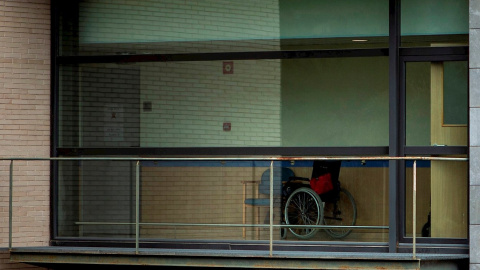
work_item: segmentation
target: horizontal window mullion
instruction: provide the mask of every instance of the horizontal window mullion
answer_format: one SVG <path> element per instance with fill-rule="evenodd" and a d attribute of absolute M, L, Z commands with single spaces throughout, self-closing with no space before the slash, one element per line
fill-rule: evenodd
<path fill-rule="evenodd" d="M 409 48 L 400 48 L 399 51 L 400 56 L 429 56 L 444 57 L 449 55 L 454 56 L 468 56 L 469 51 L 468 46 L 458 46 L 456 47 L 423 47 L 419 48 L 415 47 Z"/>
<path fill-rule="evenodd" d="M 239 155 L 244 156 L 323 156 L 384 156 L 388 155 L 388 147 L 219 147 L 167 148 L 144 148 L 141 147 L 137 148 L 57 148 L 57 152 L 59 156 L 71 156 L 94 155 L 100 156 L 111 155 L 121 155 L 134 156 L 138 155 L 145 156 L 235 156 Z"/>
<path fill-rule="evenodd" d="M 345 50 L 309 50 L 287 51 L 269 51 L 247 52 L 206 53 L 176 54 L 139 54 L 117 55 L 80 56 L 58 56 L 56 61 L 60 64 L 91 63 L 109 63 L 156 62 L 170 62 L 193 61 L 238 60 L 282 59 L 322 58 L 351 57 L 361 57 L 384 56 L 388 56 L 388 49 L 349 49 Z"/>
<path fill-rule="evenodd" d="M 404 151 L 405 155 L 463 155 L 468 154 L 468 147 L 466 146 L 409 146 L 404 148 Z"/>

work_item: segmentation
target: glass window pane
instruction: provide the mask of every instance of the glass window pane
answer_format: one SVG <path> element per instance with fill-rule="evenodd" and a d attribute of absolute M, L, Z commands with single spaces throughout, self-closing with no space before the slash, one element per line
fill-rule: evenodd
<path fill-rule="evenodd" d="M 370 58 L 343 58 L 282 60 L 282 146 L 388 146 L 388 57 L 372 57 Z"/>
<path fill-rule="evenodd" d="M 239 146 L 388 146 L 388 59 L 384 57 L 365 58 L 342 58 L 332 59 L 215 61 L 120 64 L 82 64 L 78 66 L 63 66 L 61 70 L 60 105 L 60 145 L 64 147 L 166 147 Z"/>
<path fill-rule="evenodd" d="M 140 162 L 140 199 L 140 238 L 150 240 L 269 240 L 269 235 L 270 161 L 152 161 Z M 301 240 L 322 241 L 384 242 L 388 241 L 388 229 L 369 228 L 369 226 L 388 226 L 388 161 L 333 161 L 274 161 L 273 170 L 273 198 L 274 240 L 295 241 Z M 86 237 L 131 239 L 135 236 L 136 170 L 135 162 L 121 161 L 61 161 L 58 194 L 58 236 L 69 237 Z M 313 191 L 310 181 L 311 177 L 326 177 L 332 184 L 328 192 Z M 326 229 L 303 227 L 325 224 L 338 227 Z M 363 228 L 357 229 L 341 227 L 358 225 Z M 291 225 L 282 230 L 277 225 Z M 299 218 L 306 213 L 310 219 Z M 300 204 L 307 209 L 299 209 Z"/>
<path fill-rule="evenodd" d="M 468 46 L 468 0 L 426 0 L 422 1 L 408 0 L 401 0 L 401 22 L 402 46 Z"/>
<path fill-rule="evenodd" d="M 135 162 L 107 160 L 103 161 L 69 161 L 59 162 L 58 199 L 58 237 L 91 237 L 120 238 L 125 239 L 134 238 L 135 228 L 133 224 L 135 220 Z"/>
<path fill-rule="evenodd" d="M 75 4 L 69 3 L 59 3 L 60 19 L 60 55 L 140 54 L 151 53 L 184 53 L 242 51 L 254 51 L 300 49 L 388 47 L 388 1 L 372 0 L 359 2 L 345 1 L 310 0 L 299 2 L 286 0 L 250 1 L 191 1 L 181 2 L 169 0 L 155 1 L 151 0 L 133 1 L 82 0 Z"/>
<path fill-rule="evenodd" d="M 62 18 L 60 30 L 63 41 L 61 55 L 77 55 L 151 53 L 184 53 L 256 50 L 278 50 L 280 37 L 279 20 L 279 5 L 277 0 L 259 1 L 185 1 L 181 2 L 169 0 L 118 1 L 98 0 L 81 0 L 75 5 L 70 3 L 62 5 L 60 10 Z"/>
<path fill-rule="evenodd" d="M 467 205 L 468 191 L 468 162 L 464 161 L 417 161 L 416 182 L 416 217 L 417 223 L 415 227 L 417 237 L 452 238 L 467 238 L 468 228 L 468 209 Z M 406 222 L 406 236 L 411 237 L 413 232 L 413 162 L 407 162 L 406 177 L 406 210 L 405 214 Z"/>
<path fill-rule="evenodd" d="M 262 60 L 260 61 L 217 61 L 154 63 L 147 63 L 127 65 L 115 64 L 83 64 L 78 67 L 65 66 L 61 73 L 63 85 L 61 92 L 61 145 L 68 147 L 165 147 L 238 146 L 280 146 L 281 109 L 280 60 Z"/>
<path fill-rule="evenodd" d="M 462 146 L 467 145 L 467 120 L 468 98 L 467 94 L 468 90 L 468 66 L 466 61 L 454 61 L 450 62 L 406 62 L 406 145 L 411 146 Z"/>
<path fill-rule="evenodd" d="M 444 71 L 443 112 L 443 125 L 458 126 L 466 126 L 468 123 L 468 61 L 456 61 L 454 62 L 444 62 Z"/>
<path fill-rule="evenodd" d="M 375 0 L 357 1 L 348 1 L 342 0 L 338 1 L 318 0 L 296 1 L 284 0 L 280 0 L 280 28 L 282 49 L 317 49 L 340 48 L 357 48 L 388 47 L 388 41 L 389 21 L 388 17 L 389 11 L 388 1 Z"/>

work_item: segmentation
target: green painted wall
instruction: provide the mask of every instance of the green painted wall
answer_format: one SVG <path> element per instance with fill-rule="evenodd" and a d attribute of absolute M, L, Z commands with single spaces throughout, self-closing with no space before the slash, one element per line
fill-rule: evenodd
<path fill-rule="evenodd" d="M 382 0 L 338 0 L 334 1 L 328 0 L 279 0 L 280 6 L 280 31 L 282 38 L 300 38 L 323 37 L 339 37 L 362 36 L 384 36 L 388 35 L 389 11 L 388 1 Z"/>
<path fill-rule="evenodd" d="M 388 146 L 388 120 L 389 116 L 388 103 L 388 57 L 371 57 L 369 58 L 346 58 L 282 60 L 282 146 Z"/>
<path fill-rule="evenodd" d="M 261 1 L 251 0 L 233 1 L 208 0 L 190 1 L 164 0 L 159 1 L 149 0 L 136 1 L 132 0 L 117 1 L 97 0 L 83 0 L 80 4 L 80 43 L 145 42 L 260 39 L 334 37 L 387 36 L 389 27 L 389 1 L 383 0 L 268 0 Z M 468 33 L 468 0 L 402 0 L 402 35 L 464 34 Z"/>
<path fill-rule="evenodd" d="M 279 39 L 279 19 L 278 2 L 274 0 L 250 0 L 234 1 L 212 0 L 187 1 L 169 0 L 126 0 L 120 1 L 98 0 L 83 0 L 80 4 L 80 43 L 104 43 L 137 42 L 193 41 L 214 40 Z"/>
<path fill-rule="evenodd" d="M 430 104 L 431 72 L 431 62 L 408 62 L 406 66 L 406 144 L 410 146 L 430 146 L 430 130 L 431 108 Z"/>
<path fill-rule="evenodd" d="M 446 125 L 468 125 L 468 62 L 463 61 L 444 62 L 444 98 L 443 111 L 444 109 L 443 122 Z"/>
<path fill-rule="evenodd" d="M 468 34 L 468 25 L 469 21 L 468 14 L 468 0 L 424 0 L 420 1 L 416 0 L 402 0 L 401 3 L 402 7 L 401 12 L 402 13 L 401 20 L 402 35 L 426 35 L 449 34 Z"/>

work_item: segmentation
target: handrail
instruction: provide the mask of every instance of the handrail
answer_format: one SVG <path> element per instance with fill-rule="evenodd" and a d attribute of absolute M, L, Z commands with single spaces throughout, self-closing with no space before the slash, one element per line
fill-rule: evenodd
<path fill-rule="evenodd" d="M 102 160 L 121 161 L 273 161 L 299 161 L 303 160 L 307 161 L 322 160 L 344 160 L 346 161 L 359 160 L 413 160 L 446 161 L 468 161 L 468 158 L 452 157 L 435 157 L 417 156 L 399 157 L 377 156 L 337 156 L 327 157 L 311 156 L 295 157 L 297 156 L 289 157 L 281 156 L 259 157 L 252 156 L 250 157 L 206 157 L 188 158 L 182 157 L 175 158 L 167 157 L 153 157 L 149 158 L 141 157 L 52 157 L 48 158 L 36 157 L 0 157 L 0 160 L 20 160 L 29 161 L 27 160 L 36 161 L 60 161 L 77 160 L 98 161 Z"/>
<path fill-rule="evenodd" d="M 334 225 L 295 225 L 257 224 L 235 224 L 217 223 L 219 224 L 211 223 L 167 223 L 145 222 L 139 222 L 138 224 L 142 226 L 167 226 L 200 227 L 233 227 L 270 228 L 270 227 L 277 228 L 306 228 L 304 227 L 323 229 L 339 228 L 362 229 L 388 229 L 388 226 L 375 226 L 367 225 L 369 226 L 355 225 L 344 225 L 340 226 Z M 82 222 L 78 221 L 80 222 L 75 222 L 76 225 L 136 225 L 136 222 Z"/>
<path fill-rule="evenodd" d="M 432 157 L 420 156 L 398 157 L 374 156 L 349 156 L 321 157 L 317 156 L 289 157 L 274 156 L 270 157 L 255 157 L 179 157 L 175 158 L 165 157 L 81 157 L 0 157 L 1 161 L 10 161 L 9 174 L 9 249 L 12 250 L 13 214 L 13 167 L 14 161 L 69 161 L 73 160 L 84 161 L 136 161 L 135 191 L 136 197 L 135 223 L 97 222 L 76 222 L 80 225 L 99 225 L 103 224 L 130 225 L 135 225 L 135 253 L 139 255 L 139 227 L 143 225 L 164 226 L 218 226 L 245 227 L 268 227 L 270 230 L 270 256 L 272 256 L 273 248 L 273 228 L 283 228 L 306 227 L 301 225 L 273 225 L 273 180 L 270 178 L 270 224 L 266 225 L 256 224 L 203 224 L 171 223 L 148 223 L 140 222 L 139 214 L 140 171 L 139 173 L 140 161 L 270 161 L 270 170 L 273 171 L 273 161 L 328 160 L 360 160 L 364 161 L 369 160 L 381 160 L 388 161 L 397 160 L 414 161 L 413 166 L 413 238 L 412 244 L 413 248 L 412 257 L 416 260 L 416 163 L 418 160 L 439 161 L 468 161 L 468 158 L 452 157 Z M 343 226 L 321 225 L 310 225 L 307 227 L 318 228 L 336 228 L 340 227 L 344 228 L 361 229 L 388 229 L 390 226 Z M 273 173 L 270 173 L 270 177 L 273 178 Z"/>

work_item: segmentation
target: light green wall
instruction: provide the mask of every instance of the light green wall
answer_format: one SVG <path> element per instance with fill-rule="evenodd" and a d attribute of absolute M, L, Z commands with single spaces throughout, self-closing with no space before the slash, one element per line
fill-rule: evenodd
<path fill-rule="evenodd" d="M 453 61 L 451 62 L 444 62 L 444 101 L 443 108 L 444 112 L 443 119 L 443 123 L 447 125 L 468 125 L 468 62 L 464 61 Z"/>
<path fill-rule="evenodd" d="M 388 146 L 389 99 L 388 90 L 388 57 L 372 57 L 370 58 L 343 58 L 282 60 L 282 146 Z"/>
<path fill-rule="evenodd" d="M 233 74 L 226 74 L 222 73 L 222 61 L 169 62 L 165 63 L 141 63 L 141 102 L 152 102 L 152 110 L 147 112 L 141 112 L 141 147 L 204 147 L 253 146 L 280 146 L 280 71 L 280 60 L 246 60 L 242 61 L 233 61 Z M 223 123 L 231 123 L 231 131 L 223 131 Z"/>
<path fill-rule="evenodd" d="M 103 43 L 136 42 L 194 41 L 211 40 L 273 39 L 279 39 L 279 13 L 277 0 L 250 0 L 234 1 L 212 0 L 185 1 L 171 0 L 126 0 L 120 1 L 98 0 L 83 0 L 80 5 L 80 43 Z"/>
<path fill-rule="evenodd" d="M 206 40 L 216 51 L 252 50 L 251 39 L 300 38 L 356 36 L 384 36 L 388 34 L 388 0 L 370 0 L 358 1 L 346 0 L 330 1 L 326 0 L 232 1 L 209 0 L 180 2 L 173 0 L 114 1 L 100 0 L 81 0 L 80 33 L 80 43 L 106 43 L 151 42 L 176 41 L 191 47 L 189 53 L 202 50 L 186 41 Z M 260 137 L 265 137 L 261 145 L 278 145 L 280 135 L 283 146 L 351 146 L 388 145 L 388 59 L 379 58 L 357 58 L 281 60 L 281 71 L 277 68 L 268 71 L 267 84 L 256 78 L 257 84 L 245 87 L 264 95 L 264 85 L 274 86 L 275 90 L 273 96 L 281 94 L 281 106 L 270 110 L 274 112 L 281 110 L 281 126 L 262 130 L 262 121 L 256 117 L 263 111 L 254 111 L 252 117 L 243 117 L 244 122 L 255 121 L 258 126 L 233 138 L 225 138 L 225 145 L 249 145 Z M 422 1 L 402 0 L 402 25 L 404 34 L 436 34 L 465 33 L 468 22 L 468 0 L 428 0 Z M 142 84 L 142 102 L 149 99 L 148 95 L 154 95 L 154 99 L 160 100 L 160 93 L 171 91 L 189 92 L 191 88 L 180 89 L 191 78 L 190 69 L 174 73 L 167 69 L 158 80 L 160 74 L 142 72 L 142 82 L 148 84 L 148 92 Z M 142 115 L 142 144 L 156 145 L 167 142 L 155 136 L 161 126 L 159 122 L 166 114 L 158 118 L 151 113 Z M 179 87 L 168 88 L 164 85 L 151 85 L 144 77 L 150 75 L 150 81 L 168 79 L 173 75 L 182 80 Z M 212 129 L 220 128 L 219 123 L 236 118 L 227 109 L 212 122 Z M 212 65 L 212 77 L 225 78 L 221 71 L 221 66 Z M 279 50 L 279 44 L 269 44 L 257 50 Z M 240 46 L 208 40 L 237 40 Z M 242 143 L 238 138 L 250 133 L 252 139 Z M 207 145 L 218 143 L 217 137 L 205 136 L 217 141 Z M 275 137 L 274 141 L 267 141 L 267 136 Z M 251 124 L 242 123 L 243 127 L 251 128 Z M 212 113 L 208 106 L 201 109 Z M 236 98 L 237 93 L 232 92 L 230 97 Z M 425 130 L 424 124 L 420 124 L 421 131 Z M 178 48 L 168 42 L 170 48 Z M 183 126 L 177 130 L 187 131 Z M 281 134 L 274 133 L 281 128 Z M 220 136 L 228 135 L 222 131 Z M 178 138 L 170 136 L 173 141 Z M 427 135 L 418 135 L 423 138 Z"/>
<path fill-rule="evenodd" d="M 80 43 L 154 42 L 177 41 L 230 40 L 244 40 L 290 38 L 384 36 L 388 36 L 389 24 L 389 0 L 364 0 L 360 1 L 346 0 L 266 0 L 262 1 L 250 0 L 235 1 L 209 0 L 188 1 L 166 0 L 143 0 L 139 1 L 131 0 L 118 1 L 98 0 L 85 0 L 80 2 Z M 468 34 L 468 0 L 402 0 L 402 35 Z"/>
<path fill-rule="evenodd" d="M 426 146 L 430 145 L 430 130 L 431 108 L 430 104 L 431 72 L 431 62 L 408 62 L 406 66 L 406 144 L 410 146 Z"/>
<path fill-rule="evenodd" d="M 388 1 L 382 0 L 364 0 L 360 1 L 344 0 L 338 0 L 334 1 L 328 0 L 280 0 L 280 28 L 282 38 L 301 38 L 324 37 L 374 36 L 384 36 L 388 35 L 389 16 Z"/>
<path fill-rule="evenodd" d="M 402 35 L 426 35 L 449 34 L 468 34 L 468 0 L 424 0 L 420 1 L 416 0 L 402 0 L 401 3 L 402 7 L 401 12 L 401 31 Z"/>

